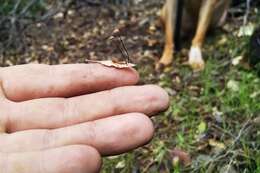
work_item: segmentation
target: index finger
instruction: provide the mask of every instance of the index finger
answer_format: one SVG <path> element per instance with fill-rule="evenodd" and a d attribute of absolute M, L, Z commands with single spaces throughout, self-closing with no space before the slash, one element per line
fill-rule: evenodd
<path fill-rule="evenodd" d="M 53 66 L 40 64 L 30 64 L 28 65 L 22 65 L 10 67 L 2 68 L 0 72 L 1 81 L 3 90 L 6 97 L 11 100 L 16 101 L 21 101 L 39 98 L 50 97 L 69 97 L 84 94 L 110 89 L 116 87 L 136 84 L 139 78 L 137 72 L 133 69 L 129 68 L 123 69 L 119 69 L 108 67 L 102 65 L 96 64 L 78 64 L 56 65 Z"/>

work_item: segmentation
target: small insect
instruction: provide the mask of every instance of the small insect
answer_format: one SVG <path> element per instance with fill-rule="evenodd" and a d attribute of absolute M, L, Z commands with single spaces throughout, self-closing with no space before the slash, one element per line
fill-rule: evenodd
<path fill-rule="evenodd" d="M 120 51 L 123 58 L 123 61 L 119 61 L 117 58 L 113 58 L 110 60 L 100 61 L 90 60 L 86 60 L 87 63 L 97 63 L 101 64 L 105 66 L 119 68 L 126 68 L 133 67 L 136 65 L 131 63 L 130 62 L 130 58 L 128 52 L 124 43 L 120 35 L 120 33 L 119 29 L 115 29 L 112 34 L 109 38 L 109 40 L 113 41 L 116 46 Z"/>
<path fill-rule="evenodd" d="M 125 65 L 126 64 L 130 63 L 130 59 L 129 54 L 123 41 L 120 34 L 120 30 L 119 29 L 115 29 L 112 34 L 113 35 L 108 38 L 113 41 L 115 42 L 113 43 L 115 43 L 117 47 L 120 51 L 124 60 Z M 112 61 L 118 63 L 122 63 L 122 62 L 115 59 L 112 59 Z"/>

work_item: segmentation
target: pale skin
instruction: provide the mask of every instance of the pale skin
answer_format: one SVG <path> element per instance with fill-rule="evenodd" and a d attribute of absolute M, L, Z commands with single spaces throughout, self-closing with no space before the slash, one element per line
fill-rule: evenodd
<path fill-rule="evenodd" d="M 118 69 L 106 67 L 98 64 L 72 64 L 70 65 L 58 65 L 54 66 L 42 65 L 25 65 L 9 67 L 0 69 L 0 80 L 1 84 L 0 103 L 0 173 L 92 173 L 99 172 L 101 168 L 101 157 L 123 153 L 143 145 L 150 141 L 154 132 L 153 125 L 149 117 L 168 108 L 169 100 L 167 93 L 159 87 L 154 85 L 135 86 L 139 78 L 137 72 L 132 69 Z"/>

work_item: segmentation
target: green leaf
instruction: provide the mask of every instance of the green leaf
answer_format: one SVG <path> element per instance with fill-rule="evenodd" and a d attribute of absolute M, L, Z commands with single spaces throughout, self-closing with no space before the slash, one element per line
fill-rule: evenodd
<path fill-rule="evenodd" d="M 205 122 L 203 121 L 202 120 L 198 126 L 197 132 L 200 134 L 205 132 L 207 128 L 207 126 Z"/>

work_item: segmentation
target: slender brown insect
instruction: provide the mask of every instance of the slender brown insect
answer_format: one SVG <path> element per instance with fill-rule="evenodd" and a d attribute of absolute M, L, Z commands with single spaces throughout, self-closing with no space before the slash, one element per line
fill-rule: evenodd
<path fill-rule="evenodd" d="M 114 41 L 114 42 L 119 50 L 120 50 L 122 56 L 124 60 L 125 65 L 126 64 L 130 63 L 130 59 L 129 54 L 123 41 L 120 34 L 120 30 L 119 29 L 115 29 L 112 34 L 113 35 L 108 38 L 113 41 Z M 123 62 L 119 62 L 116 60 L 112 60 L 112 61 L 117 63 L 121 63 Z"/>
<path fill-rule="evenodd" d="M 106 60 L 100 61 L 90 60 L 86 59 L 85 62 L 88 63 L 98 63 L 108 67 L 121 68 L 125 68 L 134 67 L 135 65 L 130 62 L 130 58 L 128 52 L 124 43 L 121 37 L 119 29 L 115 29 L 112 34 L 112 35 L 108 38 L 113 41 L 113 42 L 120 51 L 122 55 L 124 61 L 119 61 L 113 57 L 112 60 Z"/>

